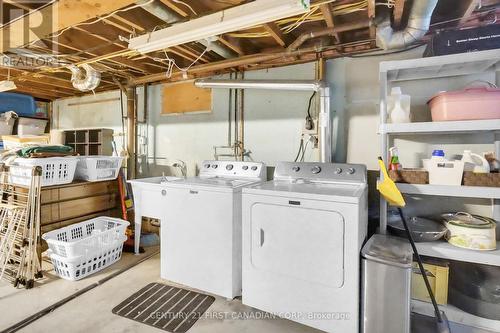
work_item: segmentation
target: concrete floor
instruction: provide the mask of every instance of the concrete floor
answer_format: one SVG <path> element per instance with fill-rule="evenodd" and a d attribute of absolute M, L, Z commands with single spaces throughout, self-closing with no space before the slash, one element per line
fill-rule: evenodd
<path fill-rule="evenodd" d="M 159 282 L 175 285 L 160 279 L 160 258 L 157 254 L 121 274 L 72 300 L 23 328 L 18 332 L 78 332 L 95 333 L 104 332 L 108 333 L 119 332 L 131 333 L 135 332 L 148 333 L 159 333 L 164 331 L 112 314 L 112 309 L 135 292 L 152 282 Z M 149 248 L 146 253 L 138 256 L 126 252 L 120 261 L 104 270 L 82 280 L 74 282 L 61 279 L 54 273 L 52 265 L 47 257 L 43 262 L 44 276 L 32 290 L 16 289 L 11 285 L 0 281 L 0 332 L 47 307 L 102 279 L 155 253 L 159 248 Z M 216 300 L 207 311 L 214 319 L 202 318 L 190 329 L 189 333 L 235 332 L 254 333 L 278 333 L 282 332 L 293 333 L 320 333 L 320 331 L 283 319 L 265 319 L 245 320 L 237 318 L 215 319 L 215 314 L 227 313 L 230 317 L 233 313 L 239 315 L 258 311 L 244 305 L 238 300 L 229 301 L 216 296 Z M 413 333 L 431 333 L 435 327 L 433 318 L 422 316 L 413 317 Z M 452 324 L 453 333 L 482 333 L 487 331 L 466 329 L 460 325 Z"/>
<path fill-rule="evenodd" d="M 164 331 L 112 314 L 111 310 L 117 305 L 138 290 L 152 282 L 169 283 L 160 279 L 160 255 L 156 255 L 67 303 L 20 330 L 19 332 L 107 332 L 139 332 L 143 333 Z M 31 290 L 17 289 L 0 281 L 0 331 L 5 329 L 25 318 L 91 284 L 145 257 L 145 255 L 137 256 L 125 253 L 119 262 L 103 271 L 77 282 L 66 281 L 57 277 L 54 272 L 50 263 L 44 262 L 44 272 L 46 277 Z M 316 333 L 320 331 L 283 319 L 270 319 L 248 320 L 230 318 L 226 319 L 208 319 L 202 318 L 189 331 L 189 333 L 219 332 L 226 333 L 232 332 L 261 333 L 271 332 L 276 333 L 284 332 L 291 333 Z M 218 313 L 222 312 L 231 313 L 255 312 L 256 310 L 243 305 L 238 300 L 228 301 L 218 296 L 207 312 Z M 149 249 L 150 254 L 155 249 Z"/>

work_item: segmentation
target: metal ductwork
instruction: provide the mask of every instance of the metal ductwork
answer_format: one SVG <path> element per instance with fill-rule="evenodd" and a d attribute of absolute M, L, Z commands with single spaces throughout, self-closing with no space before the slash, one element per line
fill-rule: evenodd
<path fill-rule="evenodd" d="M 438 0 L 413 0 L 413 5 L 412 5 L 407 25 L 405 29 L 400 31 L 393 31 L 389 17 L 377 26 L 376 37 L 377 46 L 386 50 L 393 49 L 399 49 L 407 47 L 418 41 L 428 32 L 432 15 L 433 12 L 437 4 Z"/>
<path fill-rule="evenodd" d="M 83 92 L 91 91 L 98 87 L 101 80 L 101 74 L 91 66 L 87 64 L 82 64 L 81 68 L 74 65 L 70 65 L 69 68 L 72 73 L 71 81 L 74 88 Z"/>

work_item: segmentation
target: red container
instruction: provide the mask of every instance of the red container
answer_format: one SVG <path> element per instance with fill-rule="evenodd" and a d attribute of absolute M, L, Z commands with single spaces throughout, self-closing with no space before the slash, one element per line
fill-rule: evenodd
<path fill-rule="evenodd" d="M 473 120 L 496 119 L 500 119 L 500 88 L 479 87 L 475 87 L 457 91 L 443 92 L 439 93 L 431 98 L 428 103 L 431 109 L 432 121 L 450 121 Z"/>

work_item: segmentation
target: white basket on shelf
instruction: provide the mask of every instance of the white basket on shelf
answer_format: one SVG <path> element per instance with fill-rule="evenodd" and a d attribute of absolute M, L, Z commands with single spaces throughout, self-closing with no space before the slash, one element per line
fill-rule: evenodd
<path fill-rule="evenodd" d="M 123 161 L 123 157 L 109 156 L 80 156 L 78 162 L 75 177 L 78 179 L 89 181 L 96 181 L 113 180 L 117 178 Z"/>
<path fill-rule="evenodd" d="M 123 244 L 126 239 L 125 230 L 130 222 L 121 219 L 108 217 L 98 217 L 93 219 L 75 224 L 46 233 L 42 237 L 47 243 L 49 247 L 48 253 L 50 257 L 56 272 L 59 276 L 67 280 L 76 281 L 105 268 L 118 261 L 121 257 Z"/>
<path fill-rule="evenodd" d="M 16 158 L 13 164 L 10 168 L 10 180 L 12 183 L 29 186 L 31 179 L 31 170 L 22 168 L 15 168 L 16 165 L 32 167 L 35 166 L 40 166 L 42 169 L 41 186 L 49 186 L 67 184 L 73 181 L 78 160 L 76 157 L 51 157 L 47 158 Z"/>

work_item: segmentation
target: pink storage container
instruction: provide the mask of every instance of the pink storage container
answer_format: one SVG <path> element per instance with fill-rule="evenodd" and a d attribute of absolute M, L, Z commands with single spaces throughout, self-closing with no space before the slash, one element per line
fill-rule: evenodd
<path fill-rule="evenodd" d="M 500 88 L 480 87 L 473 88 L 467 88 L 463 90 L 446 92 L 442 92 L 432 97 L 428 103 L 431 109 L 432 121 L 450 121 L 471 120 L 500 119 Z"/>

